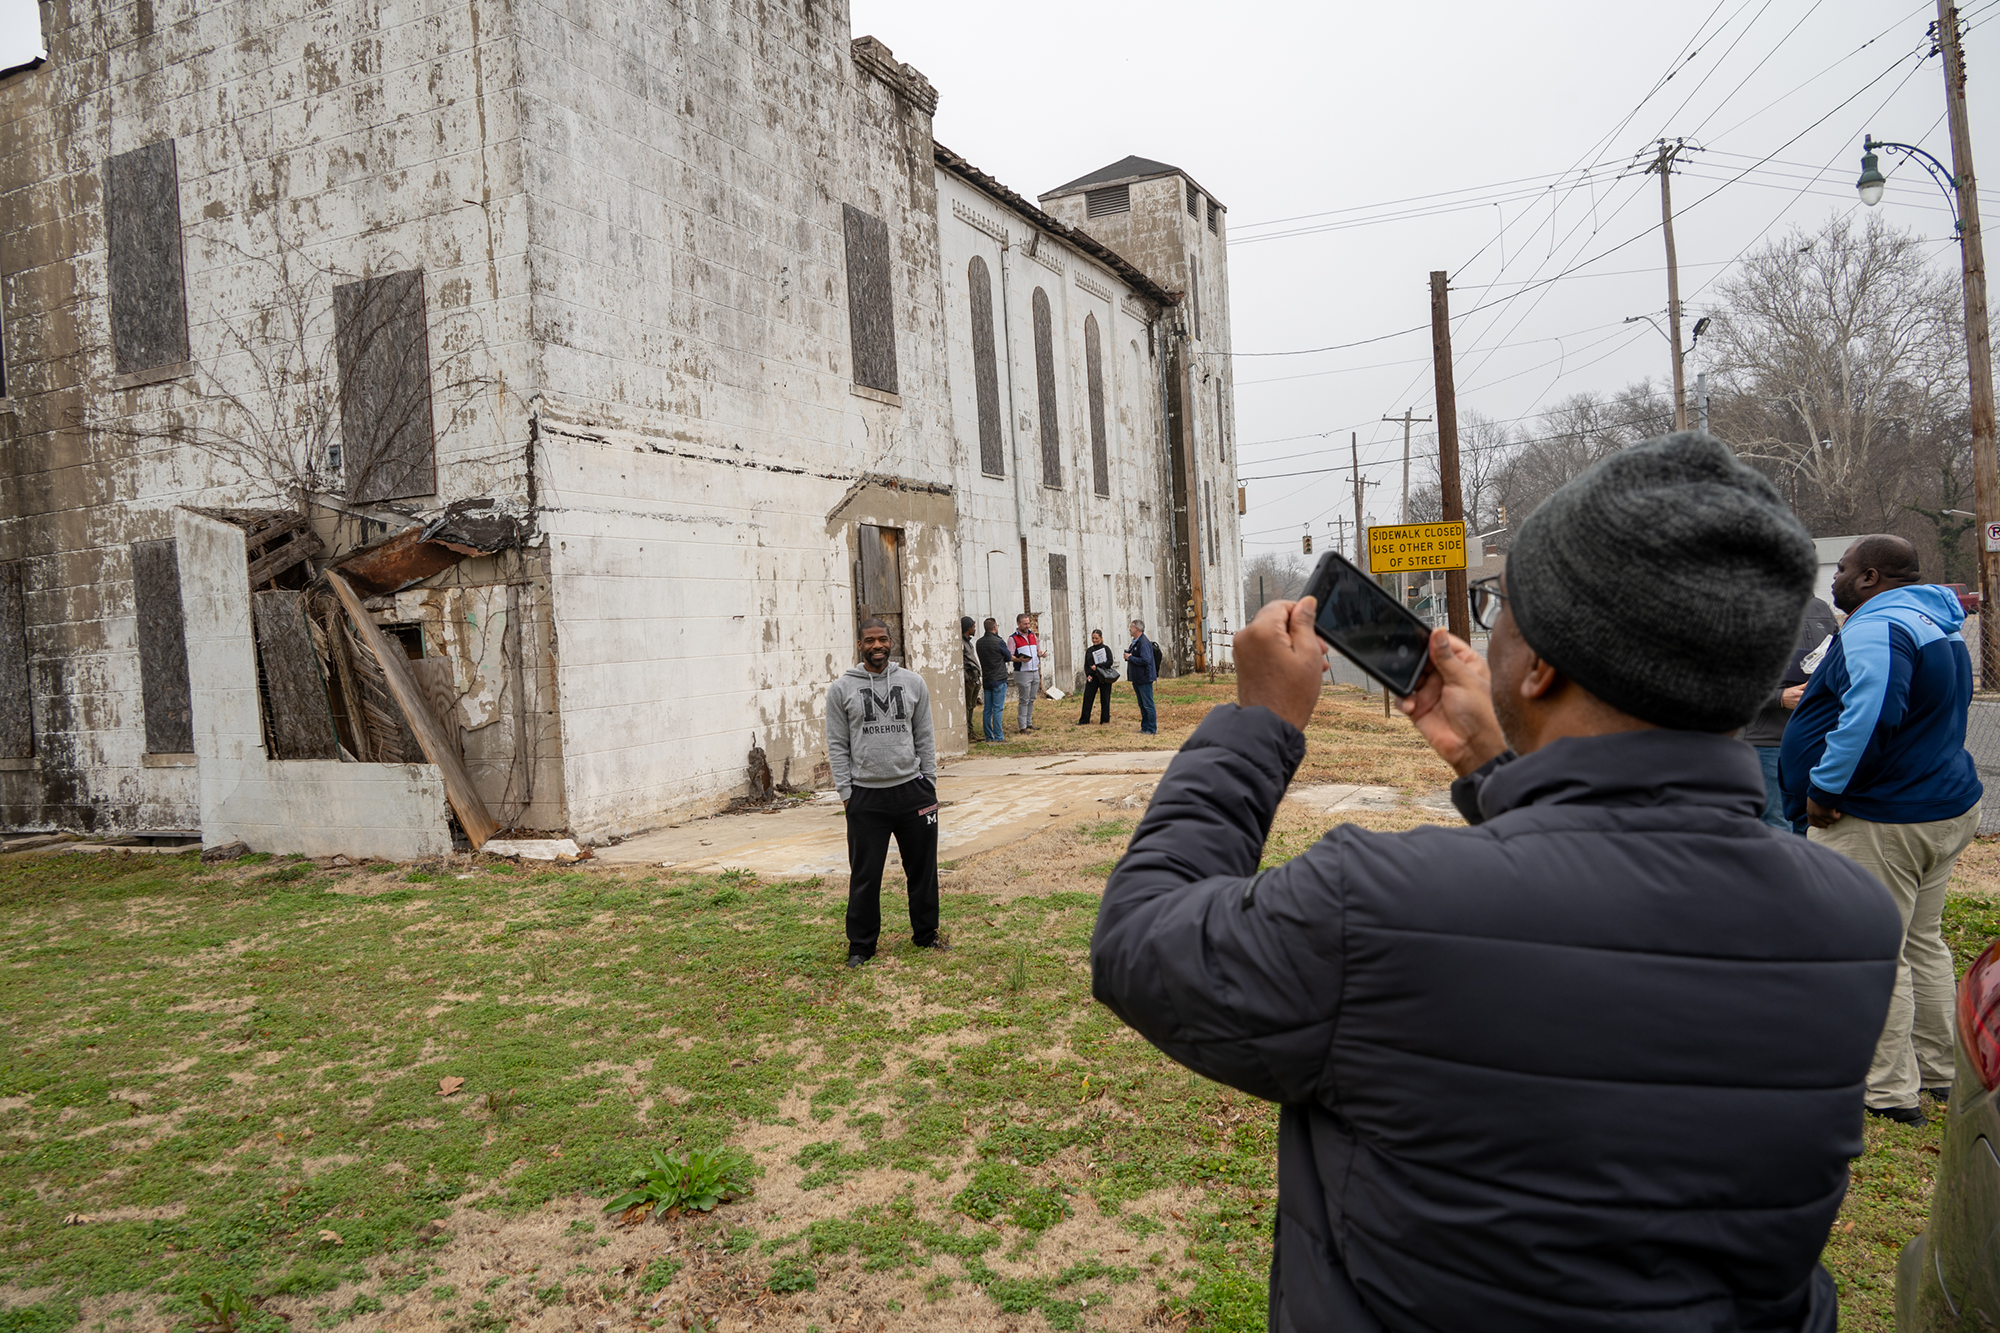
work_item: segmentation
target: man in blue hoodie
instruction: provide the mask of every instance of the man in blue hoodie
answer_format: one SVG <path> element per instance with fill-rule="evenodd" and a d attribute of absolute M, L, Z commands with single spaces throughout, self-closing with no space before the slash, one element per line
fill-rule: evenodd
<path fill-rule="evenodd" d="M 1781 745 L 1780 768 L 1788 818 L 1810 822 L 1809 837 L 1863 865 L 1888 887 L 1901 912 L 1905 934 L 1895 989 L 1869 1074 L 1864 1104 L 1871 1115 L 1921 1126 L 1920 1090 L 1945 1101 L 1954 1078 L 1953 963 L 1939 924 L 1947 885 L 1955 861 L 1976 834 L 1982 787 L 1964 741 L 1972 683 L 1971 659 L 1960 632 L 1963 608 L 1948 588 L 1922 584 L 1916 550 L 1901 537 L 1880 534 L 1858 538 L 1839 559 L 1832 585 L 1834 605 L 1848 617 L 1800 700 Z"/>

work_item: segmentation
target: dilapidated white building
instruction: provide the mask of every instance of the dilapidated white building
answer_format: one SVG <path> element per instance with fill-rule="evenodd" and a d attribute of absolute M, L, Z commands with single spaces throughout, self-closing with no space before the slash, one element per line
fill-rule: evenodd
<path fill-rule="evenodd" d="M 1131 258 L 1054 202 L 1046 213 L 934 143 L 932 86 L 823 0 L 748 5 L 297 0 L 73 0 L 43 5 L 48 62 L 0 75 L 0 316 L 6 388 L 0 423 L 0 822 L 8 828 L 199 834 L 276 850 L 410 856 L 446 850 L 453 815 L 476 843 L 494 826 L 612 837 L 822 771 L 823 685 L 851 661 L 858 615 L 893 616 L 906 662 L 930 679 L 946 747 L 963 735 L 957 617 L 1033 610 L 1072 670 L 1087 630 L 1147 618 L 1180 670 L 1208 661 L 1201 631 L 1238 623 L 1234 506 L 1210 495 L 1203 348 L 1228 348 L 1221 250 L 1194 275 Z"/>

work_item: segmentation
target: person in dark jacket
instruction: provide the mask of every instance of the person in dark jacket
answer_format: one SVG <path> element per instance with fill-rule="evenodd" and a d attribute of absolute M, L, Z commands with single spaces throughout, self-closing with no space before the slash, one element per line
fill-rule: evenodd
<path fill-rule="evenodd" d="M 975 621 L 970 616 L 961 616 L 962 651 L 962 671 L 970 741 L 976 742 L 982 739 L 983 674 L 975 646 Z"/>
<path fill-rule="evenodd" d="M 1817 597 L 1809 601 L 1800 635 L 1777 691 L 1744 729 L 1740 737 L 1757 750 L 1765 782 L 1767 800 L 1761 816 L 1767 824 L 1804 836 L 1808 825 L 1802 816 L 1795 821 L 1787 818 L 1779 771 L 1780 747 L 1788 721 L 1803 694 L 1804 688 L 1840 629 L 1832 607 Z"/>
<path fill-rule="evenodd" d="M 984 622 L 984 633 L 975 646 L 983 677 L 983 741 L 997 743 L 1004 740 L 1003 723 L 1005 702 L 1012 655 L 1006 640 L 999 635 L 997 619 L 989 617 Z"/>
<path fill-rule="evenodd" d="M 1110 718 L 1111 688 L 1118 678 L 1118 671 L 1113 661 L 1111 648 L 1103 642 L 1102 631 L 1092 630 L 1091 635 L 1091 646 L 1086 650 L 1084 667 L 1085 687 L 1079 724 L 1088 726 L 1094 698 L 1100 701 L 1100 725 L 1108 725 Z"/>
<path fill-rule="evenodd" d="M 1132 638 L 1124 654 L 1127 678 L 1133 686 L 1140 713 L 1140 733 L 1157 734 L 1158 726 L 1153 697 L 1153 683 L 1158 673 L 1158 651 L 1146 636 L 1143 622 L 1134 619 L 1129 627 Z"/>
<path fill-rule="evenodd" d="M 1701 433 L 1682 433 L 1611 455 L 1552 496 L 1521 527 L 1502 582 L 1479 617 L 1491 630 L 1487 663 L 1442 629 L 1432 635 L 1430 672 L 1402 710 L 1459 776 L 1451 795 L 1468 826 L 1386 834 L 1343 825 L 1299 857 L 1258 872 L 1271 819 L 1299 762 L 1325 663 L 1311 601 L 1270 603 L 1234 641 L 1239 703 L 1212 710 L 1169 767 L 1104 895 L 1091 953 L 1095 996 L 1164 1052 L 1200 1073 L 1281 1105 L 1269 1325 L 1276 1332 L 1476 1329 L 1480 1333 L 1836 1329 L 1836 1288 L 1818 1261 L 1862 1141 L 1861 1088 L 1893 982 L 1901 925 L 1884 889 L 1851 861 L 1760 822 L 1763 787 L 1756 759 L 1733 735 L 1768 697 L 1793 646 L 1816 568 L 1811 543 L 1769 482 Z"/>

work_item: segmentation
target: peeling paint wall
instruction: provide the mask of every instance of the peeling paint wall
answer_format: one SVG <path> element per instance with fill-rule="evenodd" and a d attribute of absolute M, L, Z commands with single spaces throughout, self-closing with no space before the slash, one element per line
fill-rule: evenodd
<path fill-rule="evenodd" d="M 1194 453 L 1199 526 L 1214 533 L 1213 546 L 1203 537 L 1202 580 L 1213 661 L 1223 665 L 1230 661 L 1228 632 L 1243 625 L 1240 524 L 1236 509 L 1236 424 L 1228 276 L 1226 211 L 1196 184 L 1199 217 L 1186 211 L 1189 178 L 1176 174 L 1129 182 L 1130 210 L 1087 217 L 1086 190 L 1046 194 L 1038 202 L 1051 214 L 1111 247 L 1161 286 L 1185 295 L 1172 317 L 1174 356 L 1187 364 L 1184 384 Z M 1215 231 L 1208 228 L 1211 206 L 1215 207 Z"/>
<path fill-rule="evenodd" d="M 1091 628 L 1122 651 L 1130 619 L 1156 624 L 1171 570 L 1171 502 L 1156 326 L 1161 310 L 1103 265 L 1051 236 L 947 169 L 937 171 L 945 312 L 957 455 L 961 589 L 966 615 L 997 618 L 1006 630 L 1023 609 L 1036 613 L 1046 647 L 1055 650 L 1050 555 L 1064 557 L 1067 662 L 1053 659 L 1044 683 L 1069 690 L 1080 672 Z M 1004 475 L 988 473 L 981 461 L 972 295 L 976 257 L 990 286 Z M 1052 313 L 1060 484 L 1047 485 L 1041 458 L 1040 410 L 1032 311 L 1035 290 L 1044 292 Z M 1085 320 L 1096 321 L 1108 451 L 1108 496 L 1096 493 Z M 1023 590 L 1021 536 L 1027 537 L 1027 588 Z"/>
<path fill-rule="evenodd" d="M 466 496 L 526 497 L 527 252 L 516 118 L 517 48 L 508 6 L 495 0 L 398 2 L 54 0 L 41 6 L 49 63 L 0 83 L 0 289 L 11 411 L 0 412 L 0 560 L 22 562 L 36 755 L 0 772 L 0 825 L 121 831 L 194 830 L 202 809 L 194 770 L 146 756 L 130 543 L 173 538 L 175 506 L 294 505 L 302 485 L 339 490 L 342 472 L 322 446 L 341 437 L 334 395 L 333 286 L 380 272 L 423 270 L 439 494 L 412 502 L 419 508 Z M 120 374 L 111 324 L 105 164 L 117 154 L 171 143 L 184 277 L 187 361 Z"/>
<path fill-rule="evenodd" d="M 850 42 L 844 7 L 802 0 L 749 7 L 706 3 L 633 9 L 589 3 L 521 6 L 524 43 L 537 51 L 522 97 L 535 321 L 546 391 L 538 406 L 535 482 L 553 577 L 566 788 L 572 825 L 586 837 L 632 831 L 745 792 L 748 750 L 762 746 L 777 777 L 808 783 L 824 759 L 824 688 L 854 660 L 853 525 L 906 520 L 905 635 L 937 703 L 940 740 L 965 736 L 958 668 L 956 544 L 938 539 L 935 497 L 907 507 L 849 494 L 868 477 L 899 479 L 889 496 L 950 489 L 952 445 L 938 306 L 937 215 L 927 86 L 876 47 Z M 896 393 L 855 384 L 843 218 L 849 206 L 887 227 Z"/>

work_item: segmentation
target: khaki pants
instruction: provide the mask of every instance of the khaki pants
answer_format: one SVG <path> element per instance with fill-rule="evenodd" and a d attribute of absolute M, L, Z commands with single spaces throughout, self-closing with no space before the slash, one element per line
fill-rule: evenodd
<path fill-rule="evenodd" d="M 1978 830 L 1978 807 L 1955 818 L 1918 824 L 1876 824 L 1848 814 L 1826 829 L 1810 828 L 1810 839 L 1844 855 L 1870 871 L 1889 889 L 1904 922 L 1904 940 L 1895 988 L 1867 1080 L 1865 1104 L 1878 1110 L 1917 1106 L 1920 1088 L 1949 1088 L 1954 1078 L 1953 1014 L 1955 977 L 1952 959 L 1941 933 L 1941 915 L 1947 885 L 1955 862 Z"/>

